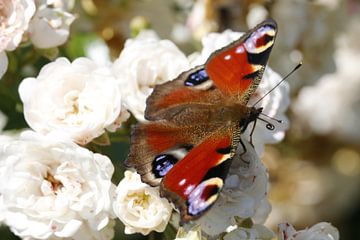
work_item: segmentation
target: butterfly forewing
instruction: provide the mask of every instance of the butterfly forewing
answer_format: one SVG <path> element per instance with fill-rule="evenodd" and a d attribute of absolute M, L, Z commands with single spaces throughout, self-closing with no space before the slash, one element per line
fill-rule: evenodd
<path fill-rule="evenodd" d="M 219 90 L 214 88 L 211 80 L 207 76 L 203 66 L 198 66 L 180 74 L 177 78 L 172 81 L 156 86 L 152 94 L 147 98 L 147 105 L 145 113 L 145 118 L 149 120 L 157 120 L 164 119 L 172 121 L 174 116 L 186 109 L 190 108 L 190 105 L 197 107 L 214 105 L 221 103 L 222 98 L 222 94 Z"/>
<path fill-rule="evenodd" d="M 256 89 L 261 79 L 275 39 L 277 30 L 276 23 L 272 20 L 267 20 L 257 26 L 251 31 L 247 33 L 240 39 L 232 43 L 224 48 L 213 53 L 207 61 L 205 69 L 209 77 L 214 83 L 215 86 L 224 94 L 232 98 L 239 103 L 246 105 L 251 95 Z"/>

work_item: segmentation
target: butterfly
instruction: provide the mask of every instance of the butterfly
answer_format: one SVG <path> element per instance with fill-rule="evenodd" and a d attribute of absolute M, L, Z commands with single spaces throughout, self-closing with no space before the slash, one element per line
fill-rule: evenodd
<path fill-rule="evenodd" d="M 130 151 L 125 164 L 136 169 L 141 176 L 142 181 L 152 186 L 160 186 L 160 195 L 166 198 L 175 205 L 180 212 L 181 224 L 197 219 L 205 213 L 217 200 L 223 186 L 238 145 L 242 144 L 241 135 L 246 129 L 250 123 L 255 121 L 262 112 L 262 108 L 248 107 L 247 104 L 260 82 L 276 37 L 277 27 L 275 20 L 268 19 L 250 30 L 239 39 L 211 54 L 206 63 L 184 72 L 173 80 L 156 86 L 146 102 L 145 118 L 150 121 L 135 125 L 132 130 Z"/>

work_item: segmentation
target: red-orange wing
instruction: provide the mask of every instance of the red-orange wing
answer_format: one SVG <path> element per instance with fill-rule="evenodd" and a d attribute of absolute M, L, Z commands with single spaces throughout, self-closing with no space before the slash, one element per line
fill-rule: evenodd
<path fill-rule="evenodd" d="M 156 86 L 153 92 L 147 100 L 147 106 L 145 114 L 145 118 L 149 120 L 154 120 L 165 119 L 171 121 L 174 116 L 185 109 L 193 106 L 198 107 L 215 105 L 224 103 L 224 98 L 246 105 L 251 95 L 257 87 L 261 79 L 273 45 L 277 30 L 276 23 L 272 20 L 266 20 L 254 28 L 248 31 L 244 36 L 225 47 L 215 52 L 210 56 L 205 65 L 196 67 L 180 74 L 177 78 L 172 81 Z"/>
<path fill-rule="evenodd" d="M 190 107 L 200 108 L 203 106 L 210 106 L 221 102 L 223 95 L 219 90 L 213 87 L 213 82 L 209 79 L 203 66 L 198 66 L 182 73 L 175 79 L 155 87 L 153 93 L 148 98 L 146 104 L 145 118 L 152 121 L 156 120 L 165 119 L 171 121 L 174 116 L 185 109 Z"/>
<path fill-rule="evenodd" d="M 130 151 L 127 159 L 125 163 L 126 167 L 133 167 L 141 176 L 142 181 L 153 186 L 157 186 L 169 169 L 179 161 L 187 152 L 187 147 L 194 144 L 191 136 L 183 133 L 185 131 L 190 131 L 186 128 L 182 128 L 168 122 L 160 121 L 159 122 L 141 123 L 136 125 L 132 128 Z"/>
<path fill-rule="evenodd" d="M 181 160 L 170 169 L 164 177 L 161 183 L 160 190 L 161 196 L 166 197 L 173 202 L 180 211 L 181 219 L 182 223 L 199 218 L 215 203 L 223 186 L 231 164 L 231 161 L 235 153 L 235 150 L 239 140 L 237 136 L 240 130 L 225 127 L 209 136 L 196 146 Z"/>
<path fill-rule="evenodd" d="M 268 19 L 246 33 L 243 37 L 220 50 L 216 51 L 210 56 L 205 65 L 205 69 L 209 77 L 220 91 L 227 96 L 231 97 L 235 101 L 245 105 L 248 101 L 251 95 L 256 89 L 262 77 L 267 62 L 274 43 L 277 31 L 277 27 L 275 21 Z"/>
<path fill-rule="evenodd" d="M 167 121 L 158 121 L 154 122 L 142 123 L 136 125 L 132 128 L 130 151 L 127 159 L 125 163 L 128 167 L 134 167 L 141 176 L 142 181 L 147 183 L 153 186 L 157 186 L 170 169 L 188 153 L 192 148 L 200 143 L 204 137 L 223 127 L 223 124 L 219 125 L 213 124 L 200 123 L 197 125 L 186 125 L 181 126 Z"/>

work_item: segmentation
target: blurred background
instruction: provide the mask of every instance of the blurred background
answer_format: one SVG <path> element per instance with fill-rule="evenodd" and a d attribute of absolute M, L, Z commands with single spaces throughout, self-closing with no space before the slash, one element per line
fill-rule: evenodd
<path fill-rule="evenodd" d="M 55 56 L 60 55 L 73 59 L 84 55 L 106 64 L 118 57 L 126 39 L 136 35 L 141 28 L 152 28 L 162 37 L 174 41 L 181 50 L 188 54 L 201 49 L 201 38 L 208 33 L 228 29 L 235 31 L 246 31 L 267 17 L 275 19 L 279 26 L 279 32 L 268 65 L 284 76 L 301 60 L 304 65 L 289 78 L 291 89 L 291 105 L 287 114 L 290 119 L 290 127 L 284 140 L 279 144 L 267 146 L 262 158 L 269 170 L 271 186 L 269 194 L 273 209 L 265 225 L 276 231 L 276 224 L 287 221 L 293 224 L 296 229 L 302 229 L 321 221 L 328 221 L 338 228 L 342 239 L 360 239 L 360 61 L 360 1 L 356 0 L 107 0 L 79 0 L 74 2 L 73 12 L 77 17 L 71 27 L 70 38 L 66 44 L 54 50 L 56 55 L 50 51 L 44 52 L 27 44 L 8 54 L 9 68 L 0 84 L 0 109 L 8 118 L 5 129 L 18 129 L 26 127 L 17 90 L 18 85 L 24 77 L 37 75 L 41 67 Z M 128 122 L 124 130 L 124 139 L 102 150 L 114 161 L 118 161 L 117 167 L 122 169 L 122 162 L 126 157 L 129 145 L 129 127 L 135 120 Z M 160 239 L 160 235 L 155 233 L 145 237 L 138 235 L 124 236 L 122 227 L 118 222 L 116 239 Z M 2 239 L 16 239 L 6 227 L 1 227 L 0 235 Z M 117 175 L 114 179 L 116 185 L 123 176 Z M 119 175 L 123 171 L 116 171 Z"/>

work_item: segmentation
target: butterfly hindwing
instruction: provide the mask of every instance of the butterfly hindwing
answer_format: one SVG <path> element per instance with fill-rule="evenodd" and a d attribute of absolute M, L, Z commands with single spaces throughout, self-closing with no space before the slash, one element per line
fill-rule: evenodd
<path fill-rule="evenodd" d="M 162 121 L 163 122 L 143 123 L 137 124 L 132 128 L 130 151 L 127 159 L 125 163 L 128 167 L 134 167 L 141 176 L 142 181 L 153 186 L 158 186 L 162 178 L 173 165 L 184 156 L 187 150 L 183 147 L 184 143 L 190 144 L 192 141 L 189 136 L 181 134 L 182 129 L 172 124 Z"/>
<path fill-rule="evenodd" d="M 262 77 L 267 62 L 274 43 L 277 31 L 277 27 L 274 21 L 269 19 L 263 22 L 248 32 L 238 40 L 219 50 L 211 54 L 205 65 L 205 69 L 209 77 L 214 83 L 214 84 L 221 92 L 235 101 L 240 103 L 246 105 L 251 95 L 256 89 Z"/>
<path fill-rule="evenodd" d="M 210 135 L 195 147 L 181 160 L 175 165 L 168 172 L 163 179 L 160 190 L 162 196 L 166 197 L 172 201 L 180 211 L 182 223 L 199 218 L 203 214 L 213 205 L 218 198 L 220 192 L 223 187 L 233 157 L 235 153 L 235 149 L 238 143 L 240 134 L 236 126 L 231 127 L 225 127 Z"/>
<path fill-rule="evenodd" d="M 220 123 L 214 123 L 210 124 L 206 123 L 195 125 L 190 124 L 182 126 L 165 120 L 160 121 L 136 124 L 132 129 L 130 151 L 125 164 L 129 167 L 134 167 L 141 176 L 141 180 L 153 186 L 157 186 L 160 182 L 163 176 L 180 160 L 185 156 L 192 147 L 198 144 L 208 135 L 220 128 L 224 124 Z M 199 108 L 191 109 L 196 116 L 208 111 L 205 109 Z M 208 112 L 212 112 L 210 108 Z"/>

